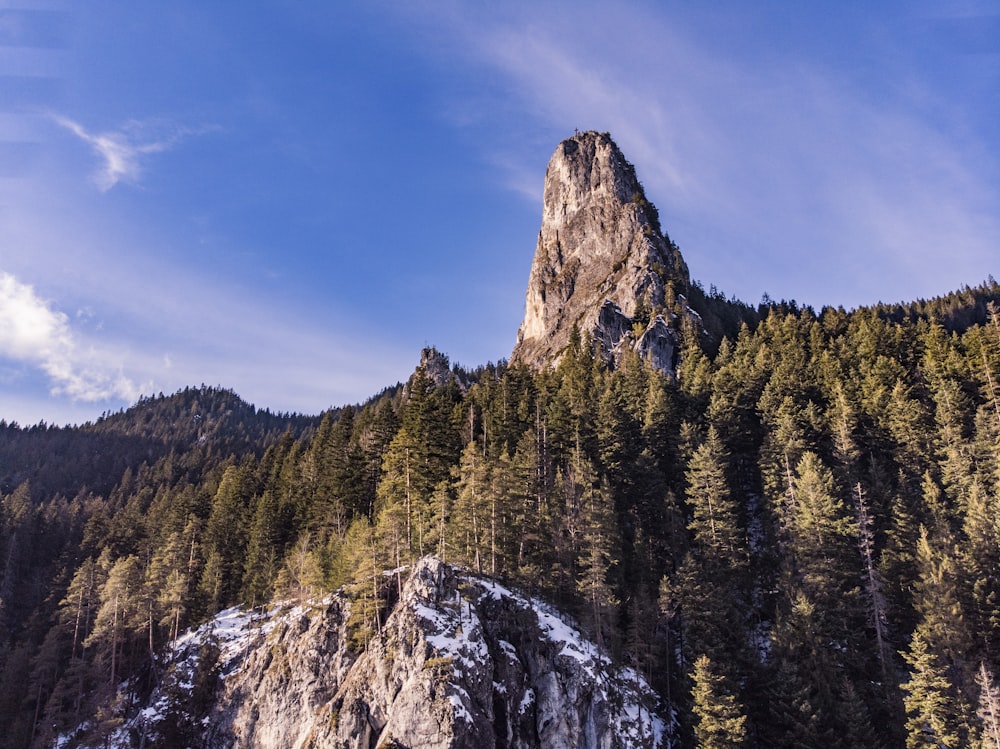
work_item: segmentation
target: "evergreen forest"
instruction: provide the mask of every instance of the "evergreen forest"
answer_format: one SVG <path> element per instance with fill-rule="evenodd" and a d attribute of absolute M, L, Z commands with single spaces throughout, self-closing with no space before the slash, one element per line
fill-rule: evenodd
<path fill-rule="evenodd" d="M 116 727 L 158 682 L 170 640 L 229 606 L 264 607 L 276 597 L 307 600 L 338 591 L 351 598 L 351 640 L 360 648 L 379 629 L 407 566 L 428 553 L 546 600 L 574 618 L 615 660 L 639 669 L 676 713 L 678 745 L 706 747 L 1000 747 L 1000 286 L 991 279 L 980 286 L 912 304 L 815 309 L 767 299 L 753 307 L 692 284 L 687 301 L 701 316 L 674 315 L 681 342 L 675 378 L 626 353 L 612 370 L 585 335 L 575 334 L 557 365 L 538 372 L 502 362 L 467 371 L 429 349 L 411 378 L 368 399 L 312 417 L 257 410 L 228 390 L 203 386 L 149 399 L 80 427 L 0 425 L 0 748 L 48 747 L 56 735 L 90 719 L 95 738 Z"/>

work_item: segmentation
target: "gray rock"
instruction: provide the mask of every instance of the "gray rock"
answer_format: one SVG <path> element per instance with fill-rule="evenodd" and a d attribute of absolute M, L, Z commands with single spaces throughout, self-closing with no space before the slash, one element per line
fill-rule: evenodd
<path fill-rule="evenodd" d="M 662 315 L 657 315 L 649 324 L 645 331 L 635 344 L 636 350 L 642 358 L 649 360 L 656 368 L 666 372 L 673 371 L 678 343 L 676 332 L 669 326 Z"/>
<path fill-rule="evenodd" d="M 403 386 L 403 396 L 404 400 L 409 397 L 409 393 L 414 379 L 421 372 L 435 388 L 444 387 L 453 383 L 461 393 L 466 393 L 470 385 L 466 380 L 451 369 L 449 358 L 434 347 L 426 347 L 421 350 L 420 362 L 414 372 Z"/>
<path fill-rule="evenodd" d="M 688 270 L 676 246 L 662 234 L 656 209 L 649 203 L 631 165 L 608 135 L 585 131 L 561 143 L 549 163 L 545 177 L 542 224 L 527 289 L 525 314 L 510 361 L 537 368 L 557 364 L 568 343 L 574 325 L 583 334 L 590 334 L 612 364 L 626 345 L 634 348 L 664 372 L 672 373 L 678 337 L 669 324 L 667 285 L 673 283 L 675 295 L 683 293 L 689 282 Z"/>
<path fill-rule="evenodd" d="M 335 595 L 320 603 L 291 607 L 245 624 L 245 629 L 222 644 L 222 679 L 196 745 L 215 748 L 349 748 L 402 747 L 437 749 L 475 747 L 615 749 L 670 746 L 672 726 L 657 714 L 657 696 L 634 671 L 617 667 L 554 609 L 428 556 L 414 566 L 380 632 L 356 653 L 348 645 L 349 600 Z M 154 693 L 150 705 L 111 745 L 136 746 L 157 736 L 167 713 L 162 696 Z M 187 647 L 177 652 L 185 673 L 193 672 L 197 659 L 197 637 L 189 637 Z"/>

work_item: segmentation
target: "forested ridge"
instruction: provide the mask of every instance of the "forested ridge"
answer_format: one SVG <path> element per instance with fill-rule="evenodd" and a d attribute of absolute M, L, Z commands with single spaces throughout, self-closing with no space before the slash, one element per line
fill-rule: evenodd
<path fill-rule="evenodd" d="M 575 334 L 557 366 L 539 372 L 506 363 L 450 372 L 432 349 L 405 385 L 389 388 L 365 403 L 309 417 L 259 411 L 226 390 L 202 387 L 153 398 L 79 428 L 0 424 L 0 724 L 0 747 L 42 746 L 86 720 L 95 739 L 118 724 L 160 678 L 165 647 L 180 631 L 231 605 L 262 606 L 275 596 L 306 599 L 339 589 L 353 598 L 351 630 L 358 649 L 379 629 L 403 574 L 384 576 L 428 553 L 500 580 L 571 614 L 613 657 L 642 671 L 677 715 L 680 746 L 841 747 L 1000 746 L 1000 286 L 991 281 L 938 299 L 848 311 L 765 300 L 755 308 L 696 285 L 684 291 L 698 318 L 668 309 L 682 339 L 677 376 L 669 378 L 627 352 L 611 371 L 586 337 Z M 183 712 L 197 713 L 197 705 L 178 705 L 178 732 L 185 731 Z"/>

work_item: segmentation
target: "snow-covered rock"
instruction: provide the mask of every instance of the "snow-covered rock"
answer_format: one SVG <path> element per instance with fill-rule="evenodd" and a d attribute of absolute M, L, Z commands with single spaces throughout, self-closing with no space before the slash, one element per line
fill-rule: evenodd
<path fill-rule="evenodd" d="M 428 556 L 414 566 L 382 628 L 356 651 L 349 645 L 349 600 L 336 595 L 315 604 L 279 607 L 264 616 L 229 610 L 176 644 L 170 687 L 157 690 L 146 707 L 115 735 L 114 746 L 165 745 L 161 739 L 176 731 L 177 704 L 195 704 L 189 699 L 212 665 L 218 677 L 214 694 L 199 714 L 186 716 L 187 742 L 204 747 L 295 747 L 331 748 L 420 747 L 428 749 L 470 747 L 579 747 L 587 749 L 670 746 L 670 724 L 659 715 L 656 695 L 634 671 L 618 668 L 554 609 Z M 218 652 L 217 662 L 200 662 Z"/>

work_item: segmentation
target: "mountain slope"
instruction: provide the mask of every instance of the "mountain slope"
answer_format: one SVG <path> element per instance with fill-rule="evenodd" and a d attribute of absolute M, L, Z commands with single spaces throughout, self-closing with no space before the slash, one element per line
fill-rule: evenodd
<path fill-rule="evenodd" d="M 152 464 L 173 450 L 187 450 L 197 446 L 216 455 L 260 453 L 287 431 L 296 436 L 319 425 L 320 417 L 271 413 L 247 403 L 231 390 L 202 386 L 182 390 L 172 395 L 144 398 L 127 410 L 102 416 L 97 422 L 77 427 L 58 427 L 39 425 L 22 429 L 15 424 L 0 422 L 0 491 L 9 491 L 25 480 L 43 494 L 61 493 L 71 495 L 83 484 L 95 492 L 108 493 L 125 469 L 137 470 L 142 463 Z"/>

